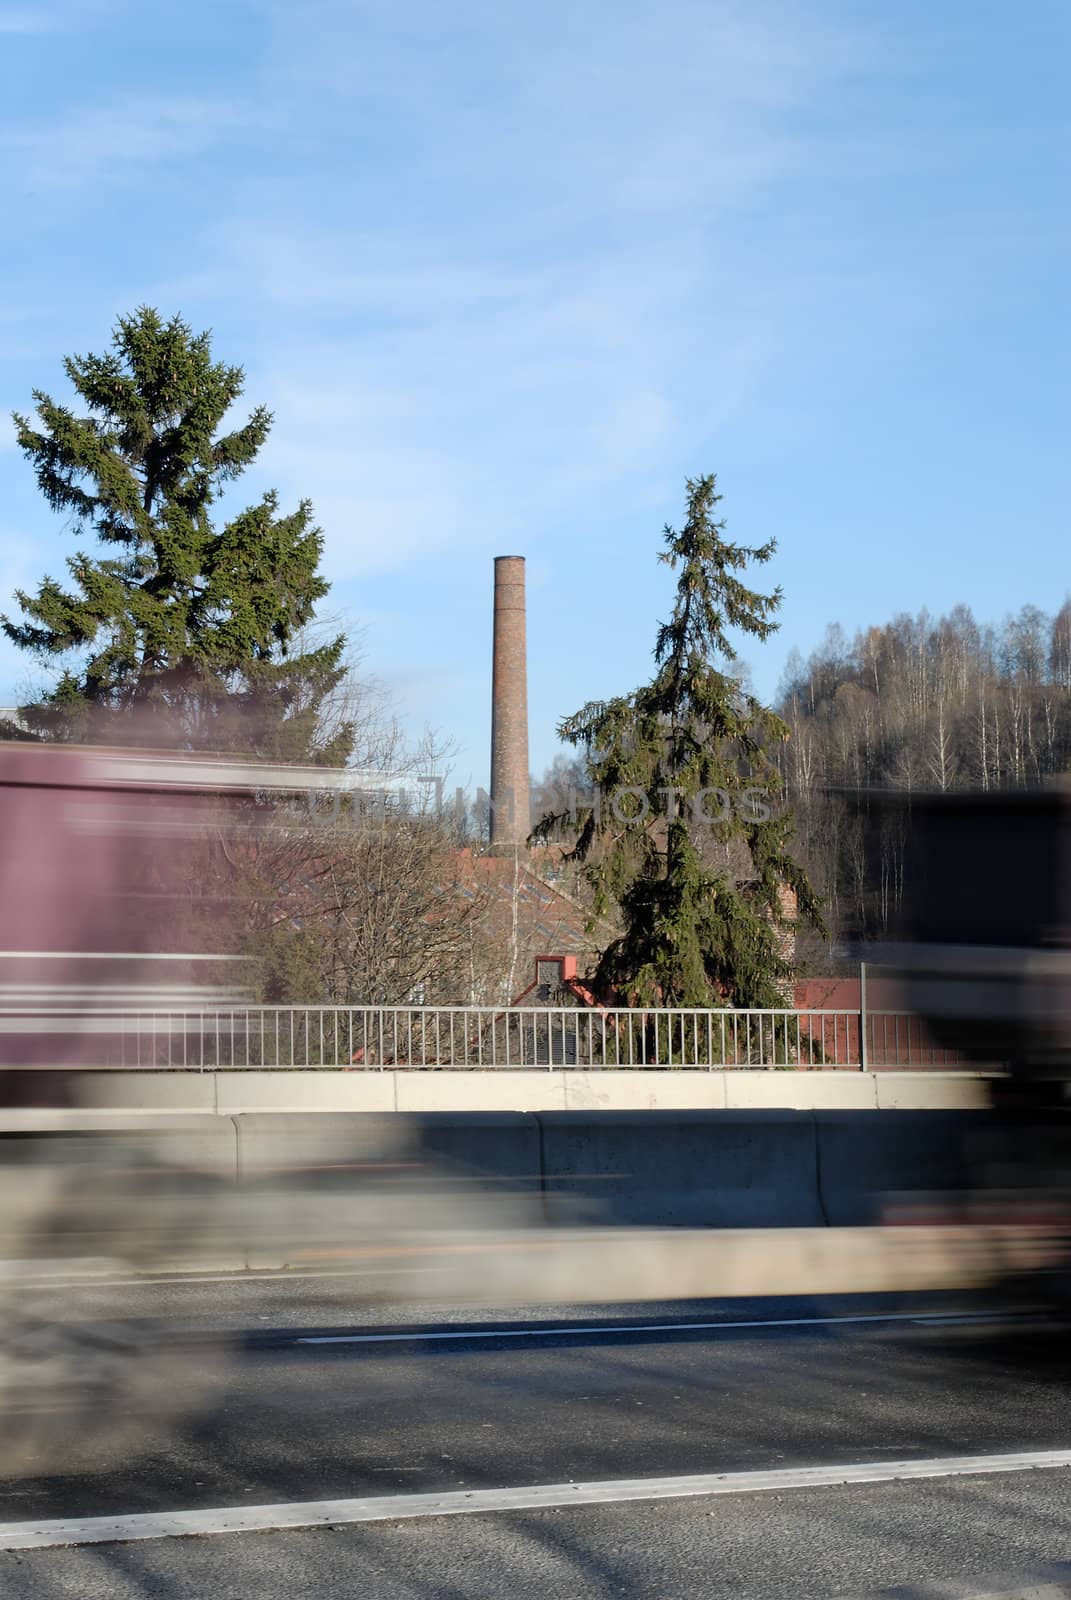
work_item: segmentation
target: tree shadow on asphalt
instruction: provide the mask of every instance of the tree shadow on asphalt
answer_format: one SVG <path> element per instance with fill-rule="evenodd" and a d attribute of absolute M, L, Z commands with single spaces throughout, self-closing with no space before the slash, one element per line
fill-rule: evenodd
<path fill-rule="evenodd" d="M 1064 1340 L 929 1328 L 905 1334 L 739 1341 L 691 1335 L 527 1349 L 519 1363 L 517 1346 L 438 1346 L 430 1359 L 368 1357 L 377 1347 L 341 1347 L 328 1355 L 278 1351 L 255 1363 L 255 1392 L 242 1393 L 242 1377 L 214 1405 L 144 1438 L 130 1457 L 69 1466 L 62 1474 L 7 1486 L 5 1518 L 83 1516 L 173 1508 L 669 1474 L 838 1461 L 1058 1447 L 1071 1435 L 1071 1361 Z"/>
<path fill-rule="evenodd" d="M 1071 1357 L 1061 1333 L 1002 1334 L 931 1327 L 898 1334 L 734 1342 L 681 1335 L 671 1342 L 568 1342 L 525 1371 L 504 1347 L 446 1347 L 431 1360 L 370 1360 L 342 1354 L 312 1365 L 296 1353 L 278 1353 L 269 1364 L 278 1388 L 267 1402 L 232 1391 L 210 1412 L 188 1417 L 123 1463 L 23 1485 L 7 1502 L 12 1520 L 173 1509 L 198 1504 L 245 1506 L 285 1501 L 863 1460 L 967 1454 L 1065 1445 L 1071 1425 Z M 747 1595 L 740 1573 L 773 1535 L 768 1502 L 755 1497 L 730 1541 L 711 1537 L 711 1588 L 688 1590 L 680 1572 L 639 1564 L 628 1532 L 641 1516 L 637 1506 L 589 1509 L 583 1526 L 619 1514 L 623 1536 L 597 1548 L 555 1512 L 523 1513 L 442 1521 L 347 1527 L 355 1565 L 337 1575 L 328 1530 L 287 1536 L 278 1596 L 323 1600 L 369 1594 L 380 1600 L 452 1600 L 521 1595 L 535 1570 L 547 1574 L 555 1600 L 601 1600 L 612 1595 Z M 185 1541 L 175 1578 L 164 1545 L 101 1546 L 4 1558 L 0 1592 L 17 1600 L 271 1600 L 259 1554 L 264 1536 Z M 985 1503 L 978 1519 L 988 1554 L 978 1571 L 999 1570 L 1004 1540 L 1031 1566 L 1052 1543 L 1052 1520 L 989 1480 L 975 1479 L 971 1493 Z M 907 1506 L 905 1530 L 890 1535 L 887 1499 L 907 1485 L 845 1489 L 856 1531 L 899 1547 L 903 1572 L 916 1566 L 923 1534 Z M 825 1521 L 810 1490 L 782 1497 L 777 1514 L 793 1542 L 836 1546 L 837 1518 Z M 434 1560 L 434 1530 L 472 1555 L 452 1579 Z M 942 1600 L 954 1591 L 922 1582 L 880 1591 L 890 1600 Z M 810 1589 L 800 1573 L 793 1599 L 877 1592 L 840 1586 Z M 963 1554 L 949 1549 L 938 1570 L 955 1577 Z M 835 1565 L 822 1566 L 821 1582 L 836 1583 Z M 477 1532 L 491 1523 L 500 1530 L 490 1541 Z M 720 1589 L 719 1566 L 737 1575 Z M 208 1581 L 211 1562 L 220 1562 L 219 1581 Z M 716 1534 L 725 1501 L 710 1514 Z M 413 1569 L 411 1552 L 428 1547 Z"/>
<path fill-rule="evenodd" d="M 309 1531 L 29 1553 L 14 1571 L 0 1563 L 3 1592 L 17 1600 L 358 1600 L 509 1600 L 548 1595 L 555 1600 L 781 1600 L 966 1600 L 970 1595 L 1043 1600 L 1071 1594 L 1071 1562 L 1043 1560 L 1066 1531 L 1067 1517 L 1032 1511 L 1022 1477 L 1013 1485 L 975 1480 L 965 1489 L 940 1488 L 920 1507 L 909 1485 L 874 1485 L 772 1496 L 590 1507 L 562 1512 L 506 1513 Z"/>

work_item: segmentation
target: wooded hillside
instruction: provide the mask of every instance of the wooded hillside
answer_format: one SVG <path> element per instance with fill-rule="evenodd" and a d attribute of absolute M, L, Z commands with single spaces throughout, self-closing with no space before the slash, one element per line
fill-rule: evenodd
<path fill-rule="evenodd" d="M 1071 767 L 1071 600 L 1051 616 L 1030 605 L 998 625 L 982 624 L 962 605 L 943 618 L 903 615 L 848 639 L 839 627 L 830 627 L 820 647 L 805 661 L 796 653 L 785 673 L 777 708 L 792 732 L 780 755 L 790 801 L 796 813 L 798 848 L 827 904 L 830 938 L 823 947 L 813 943 L 806 956 L 812 970 L 835 970 L 841 941 L 855 937 L 880 938 L 890 930 L 900 894 L 907 830 L 903 823 L 888 819 L 868 825 L 854 803 L 830 790 L 894 789 L 908 791 L 1032 786 Z"/>

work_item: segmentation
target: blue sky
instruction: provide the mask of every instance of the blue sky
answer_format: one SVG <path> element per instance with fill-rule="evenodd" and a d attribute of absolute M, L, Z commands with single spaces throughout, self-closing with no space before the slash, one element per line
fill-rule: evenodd
<path fill-rule="evenodd" d="M 389 685 L 410 725 L 433 724 L 457 740 L 456 777 L 486 781 L 492 556 L 528 556 L 532 766 L 551 759 L 558 717 L 643 679 L 671 580 L 655 561 L 662 525 L 679 517 L 686 475 L 716 470 L 732 535 L 746 543 L 779 540 L 769 577 L 786 591 L 779 635 L 745 654 L 757 689 L 772 695 L 791 647 L 809 651 L 832 620 L 851 630 L 903 611 L 965 602 L 992 619 L 1029 601 L 1054 610 L 1071 589 L 1064 485 L 1068 414 L 1068 9 L 1064 0 L 868 4 L 459 0 L 447 7 L 424 0 L 141 0 L 0 0 L 0 178 L 7 229 L 0 322 L 0 408 L 27 408 L 34 385 L 62 393 L 61 356 L 104 348 L 115 316 L 145 302 L 214 331 L 217 354 L 247 367 L 247 398 L 276 412 L 273 436 L 242 497 L 275 483 L 288 502 L 309 495 L 324 529 L 333 605 L 363 630 L 367 664 Z M 0 596 L 59 569 L 71 539 L 41 501 L 7 428 L 0 437 Z M 0 702 L 17 698 L 28 666 L 1 647 Z"/>

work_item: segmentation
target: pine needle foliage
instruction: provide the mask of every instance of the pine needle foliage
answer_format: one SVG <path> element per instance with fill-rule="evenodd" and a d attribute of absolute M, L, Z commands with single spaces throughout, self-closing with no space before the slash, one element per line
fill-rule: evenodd
<path fill-rule="evenodd" d="M 795 969 L 786 947 L 797 917 L 821 926 L 820 908 L 806 875 L 791 853 L 792 817 L 783 804 L 783 781 L 773 754 L 789 734 L 786 724 L 745 689 L 731 669 L 738 659 L 730 630 L 765 641 L 775 629 L 781 591 L 763 594 L 743 581 L 749 564 L 766 564 L 776 549 L 774 541 L 756 548 L 730 543 L 716 512 L 721 496 L 713 475 L 688 480 L 686 517 L 678 532 L 667 525 L 659 559 L 678 574 L 673 612 L 657 631 L 652 681 L 628 695 L 586 705 L 559 725 L 559 738 L 583 750 L 593 791 L 592 803 L 582 810 L 569 858 L 582 863 L 593 894 L 594 919 L 617 916 L 622 932 L 602 953 L 596 976 L 600 991 L 638 1005 L 780 1007 Z M 561 817 L 546 817 L 536 832 L 547 838 L 561 827 Z"/>
<path fill-rule="evenodd" d="M 17 440 L 51 509 L 65 516 L 76 537 L 95 540 L 93 553 L 79 549 L 67 559 L 67 582 L 46 575 L 34 595 L 15 593 L 23 620 L 1 619 L 5 635 L 39 662 L 56 669 L 55 686 L 37 704 L 22 708 L 22 722 L 32 737 L 55 740 L 146 742 L 190 749 L 239 750 L 280 759 L 343 765 L 352 747 L 352 728 L 335 728 L 327 741 L 319 735 L 319 709 L 344 675 L 342 635 L 304 653 L 289 648 L 329 588 L 319 569 L 324 541 L 307 500 L 284 514 L 273 491 L 216 527 L 212 513 L 221 491 L 253 462 L 268 436 L 273 417 L 258 406 L 241 426 L 221 433 L 224 418 L 243 393 L 243 369 L 213 359 L 209 333 L 195 334 L 178 315 L 166 321 L 150 307 L 118 319 L 107 354 L 70 357 L 63 363 L 82 415 L 35 390 L 36 422 L 16 413 Z"/>

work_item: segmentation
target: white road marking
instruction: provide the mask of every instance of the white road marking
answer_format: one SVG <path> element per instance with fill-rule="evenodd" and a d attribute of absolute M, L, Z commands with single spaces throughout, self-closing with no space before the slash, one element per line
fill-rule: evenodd
<path fill-rule="evenodd" d="M 952 1314 L 931 1313 L 920 1315 L 916 1320 L 932 1325 L 945 1326 L 954 1326 L 971 1323 L 981 1320 L 999 1320 L 1001 1313 L 987 1313 L 984 1318 L 975 1313 L 962 1313 Z"/>
<path fill-rule="evenodd" d="M 44 1276 L 22 1279 L 28 1286 L 61 1289 L 95 1288 L 178 1287 L 189 1285 L 235 1285 L 265 1282 L 288 1283 L 316 1279 L 342 1279 L 389 1275 L 442 1273 L 443 1266 L 395 1266 L 387 1267 L 352 1269 L 330 1269 L 315 1271 L 292 1271 L 278 1269 L 262 1272 L 227 1273 L 219 1275 L 176 1274 L 159 1277 L 125 1276 L 118 1277 L 82 1276 L 61 1279 Z"/>
<path fill-rule="evenodd" d="M 1065 1581 L 1034 1583 L 1028 1578 L 1011 1588 L 981 1592 L 972 1589 L 968 1594 L 958 1582 L 951 1584 L 940 1582 L 919 1587 L 912 1585 L 910 1593 L 914 1600 L 1067 1600 L 1071 1593 L 1071 1578 Z M 890 1590 L 857 1597 L 856 1600 L 890 1600 Z M 904 1590 L 894 1590 L 893 1594 L 904 1594 Z"/>
<path fill-rule="evenodd" d="M 1046 1584 L 1039 1586 L 1031 1584 L 1026 1587 L 1017 1587 L 1013 1590 L 1005 1590 L 1000 1593 L 977 1594 L 970 1597 L 970 1600 L 1066 1600 L 1071 1593 L 1071 1584 Z M 935 1592 L 933 1600 L 941 1600 L 940 1594 Z"/>
<path fill-rule="evenodd" d="M 853 1324 L 910 1323 L 920 1325 L 959 1323 L 982 1323 L 1000 1319 L 1002 1313 L 990 1312 L 968 1313 L 955 1315 L 916 1312 L 859 1314 L 823 1317 L 596 1326 L 577 1324 L 549 1328 L 529 1327 L 492 1330 L 444 1330 L 296 1336 L 293 1343 L 305 1345 L 372 1344 L 381 1343 L 542 1338 L 645 1333 L 679 1333 L 689 1331 L 753 1330 L 767 1328 L 801 1328 Z"/>
<path fill-rule="evenodd" d="M 0 1549 L 9 1550 L 152 1540 L 199 1535 L 250 1533 L 434 1517 L 687 1498 L 748 1494 L 824 1487 L 1010 1473 L 1071 1467 L 1071 1449 L 833 1465 L 654 1478 L 561 1483 L 528 1487 L 454 1491 L 57 1520 L 34 1520 L 0 1525 Z"/>
<path fill-rule="evenodd" d="M 910 1592 L 914 1600 L 1067 1600 L 1071 1595 L 1071 1581 L 1035 1584 L 1028 1579 L 1012 1588 L 1003 1588 L 999 1591 L 987 1591 L 983 1593 L 973 1590 L 968 1594 L 959 1584 L 950 1585 L 945 1583 L 927 1584 L 923 1587 L 912 1586 Z M 890 1590 L 857 1597 L 856 1600 L 889 1600 Z M 891 1592 L 903 1594 L 903 1590 Z"/>

